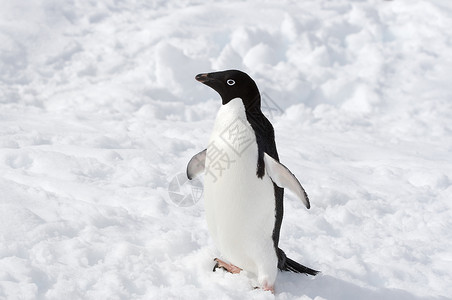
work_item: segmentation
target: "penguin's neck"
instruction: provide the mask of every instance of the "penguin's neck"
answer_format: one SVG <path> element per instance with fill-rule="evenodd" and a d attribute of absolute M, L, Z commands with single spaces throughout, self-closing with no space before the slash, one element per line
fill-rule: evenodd
<path fill-rule="evenodd" d="M 220 130 L 229 127 L 232 123 L 237 121 L 239 119 L 243 120 L 247 120 L 245 107 L 241 98 L 235 98 L 230 101 L 226 104 L 222 105 L 219 110 L 217 116 L 215 123 L 215 127 Z"/>
<path fill-rule="evenodd" d="M 255 133 L 247 119 L 247 115 L 242 101 L 240 98 L 236 98 L 221 107 L 217 115 L 213 131 L 209 142 L 208 151 L 209 153 L 209 146 L 212 148 L 220 148 L 226 152 L 230 152 L 230 156 L 233 160 L 237 155 L 243 158 L 244 151 L 247 150 L 246 155 L 256 156 L 257 160 L 257 145 L 256 148 L 249 146 L 256 142 L 256 137 Z M 248 151 L 253 148 L 256 153 Z"/>

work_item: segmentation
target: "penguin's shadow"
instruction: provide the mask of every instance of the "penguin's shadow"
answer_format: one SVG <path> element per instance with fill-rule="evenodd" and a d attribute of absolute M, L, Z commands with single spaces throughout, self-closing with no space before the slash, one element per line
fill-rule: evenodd
<path fill-rule="evenodd" d="M 308 296 L 312 299 L 319 297 L 326 299 L 357 299 L 376 300 L 387 299 L 410 300 L 446 300 L 450 298 L 442 297 L 418 297 L 406 291 L 398 289 L 378 288 L 377 289 L 365 288 L 329 275 L 320 274 L 315 277 L 300 276 L 300 274 L 285 272 L 279 275 L 276 284 L 276 295 L 281 294 L 285 294 L 296 298 L 304 296 Z"/>

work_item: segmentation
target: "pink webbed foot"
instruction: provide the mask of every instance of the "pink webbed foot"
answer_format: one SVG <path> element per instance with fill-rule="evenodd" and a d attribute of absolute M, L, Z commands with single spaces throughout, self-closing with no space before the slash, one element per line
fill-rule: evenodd
<path fill-rule="evenodd" d="M 227 271 L 233 274 L 237 274 L 241 272 L 242 269 L 231 264 L 229 264 L 217 258 L 213 259 L 216 263 L 213 269 L 214 273 L 215 272 L 217 268 L 222 268 Z"/>
<path fill-rule="evenodd" d="M 269 286 L 271 285 L 264 284 L 262 287 L 263 290 L 266 291 L 270 291 L 273 295 L 275 291 L 274 286 Z M 260 287 L 254 287 L 254 289 L 260 289 Z"/>
<path fill-rule="evenodd" d="M 275 291 L 274 286 L 271 286 L 267 284 L 264 284 L 263 289 L 265 291 L 270 291 L 273 295 Z"/>

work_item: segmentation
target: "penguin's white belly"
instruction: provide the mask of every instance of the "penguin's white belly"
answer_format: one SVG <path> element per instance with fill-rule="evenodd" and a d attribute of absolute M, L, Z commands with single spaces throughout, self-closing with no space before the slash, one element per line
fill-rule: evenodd
<path fill-rule="evenodd" d="M 277 259 L 272 238 L 275 221 L 275 200 L 273 184 L 270 178 L 266 174 L 262 179 L 256 176 L 257 168 L 258 150 L 254 132 L 246 120 L 246 116 L 235 108 L 240 108 L 241 100 L 236 99 L 220 109 L 207 151 L 205 182 L 204 187 L 205 205 L 208 227 L 215 244 L 223 256 L 231 263 L 245 270 L 255 273 L 260 277 L 264 276 L 266 280 L 274 281 L 277 270 Z"/>

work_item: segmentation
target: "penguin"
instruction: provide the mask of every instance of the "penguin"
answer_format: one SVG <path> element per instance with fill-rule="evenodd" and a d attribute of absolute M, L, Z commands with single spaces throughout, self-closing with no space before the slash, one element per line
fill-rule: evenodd
<path fill-rule="evenodd" d="M 310 204 L 308 196 L 298 180 L 279 160 L 273 126 L 261 111 L 261 98 L 257 85 L 250 76 L 240 70 L 226 70 L 217 72 L 198 74 L 195 79 L 215 90 L 221 97 L 222 104 L 217 115 L 207 148 L 193 156 L 187 166 L 187 177 L 191 180 L 200 174 L 204 174 L 204 197 L 206 218 L 209 232 L 215 245 L 221 254 L 223 259 L 215 258 L 214 272 L 219 267 L 233 273 L 238 273 L 243 270 L 256 275 L 260 287 L 273 293 L 278 270 L 309 274 L 315 276 L 319 271 L 306 267 L 287 257 L 279 247 L 280 230 L 283 217 L 283 202 L 284 188 L 291 190 L 309 210 Z"/>

